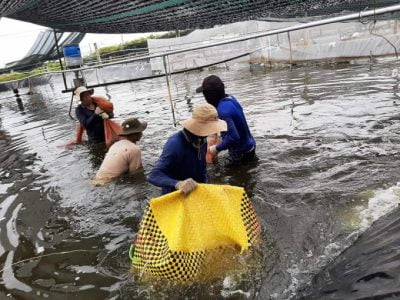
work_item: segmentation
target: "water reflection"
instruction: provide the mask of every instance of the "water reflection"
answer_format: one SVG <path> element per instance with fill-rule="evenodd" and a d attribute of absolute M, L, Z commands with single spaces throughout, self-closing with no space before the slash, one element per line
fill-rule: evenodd
<path fill-rule="evenodd" d="M 99 144 L 87 144 L 89 160 L 90 160 L 92 169 L 96 170 L 97 168 L 98 170 L 101 164 L 104 159 L 107 149 L 106 145 L 103 143 Z"/>
<path fill-rule="evenodd" d="M 17 98 L 16 100 L 17 102 L 18 108 L 22 113 L 24 110 L 24 106 L 21 98 Z"/>
<path fill-rule="evenodd" d="M 296 298 L 303 287 L 342 250 L 352 244 L 367 216 L 363 203 L 375 203 L 371 197 L 360 201 L 357 195 L 364 191 L 374 191 L 395 185 L 400 177 L 400 170 L 394 162 L 400 158 L 398 145 L 400 138 L 397 128 L 398 113 L 393 109 L 398 97 L 398 82 L 390 76 L 392 65 L 377 63 L 371 71 L 367 65 L 352 65 L 293 68 L 292 72 L 285 70 L 249 72 L 245 70 L 217 70 L 172 76 L 172 90 L 178 120 L 188 118 L 193 105 L 204 102 L 203 96 L 192 92 L 210 72 L 224 78 L 227 92 L 235 95 L 241 103 L 257 143 L 257 159 L 243 166 L 227 166 L 227 156 L 222 156 L 219 163 L 208 168 L 211 183 L 243 186 L 251 198 L 263 228 L 264 241 L 258 269 L 244 275 L 220 278 L 211 284 L 193 285 L 181 289 L 139 284 L 129 275 L 130 264 L 127 252 L 134 238 L 148 200 L 159 195 L 159 190 L 146 182 L 145 177 L 154 164 L 168 136 L 177 130 L 172 123 L 166 84 L 163 78 L 96 89 L 96 93 L 113 99 L 116 120 L 121 121 L 129 116 L 135 116 L 150 123 L 140 144 L 145 173 L 133 177 L 124 176 L 103 187 L 95 188 L 91 183 L 105 152 L 82 145 L 72 148 L 58 147 L 75 138 L 75 122 L 68 118 L 70 95 L 61 93 L 62 81 L 54 78 L 49 86 L 35 87 L 37 93 L 24 99 L 23 113 L 13 97 L 3 101 L 0 111 L 0 198 L 0 219 L 1 263 L 9 268 L 2 275 L 0 294 L 23 298 L 44 297 L 55 299 L 75 296 L 82 299 L 150 299 L 154 298 L 219 299 L 267 298 L 280 299 Z M 356 214 L 348 217 L 353 226 L 343 226 L 343 210 Z M 399 199 L 394 193 L 381 198 L 393 204 Z M 10 265 L 32 257 L 36 259 Z M 398 233 L 392 233 L 391 238 L 395 239 Z"/>

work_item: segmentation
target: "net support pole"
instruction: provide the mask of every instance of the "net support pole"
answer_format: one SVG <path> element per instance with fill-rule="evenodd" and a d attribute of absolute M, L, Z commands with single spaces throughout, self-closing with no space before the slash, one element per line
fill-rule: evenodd
<path fill-rule="evenodd" d="M 94 47 L 97 60 L 98 64 L 102 64 L 102 62 L 99 50 L 97 46 L 97 43 L 94 43 Z"/>
<path fill-rule="evenodd" d="M 170 83 L 170 74 L 168 70 L 166 58 L 165 54 L 163 57 L 163 61 L 165 73 L 165 76 L 167 84 L 168 93 L 170 105 L 171 110 L 172 114 L 174 127 L 176 127 L 176 123 L 174 107 L 172 97 Z"/>
<path fill-rule="evenodd" d="M 55 45 L 57 53 L 57 54 L 59 61 L 60 67 L 62 71 L 64 70 L 61 59 L 61 53 L 60 55 L 58 40 L 56 30 L 57 29 L 53 28 L 54 37 L 56 45 Z M 67 86 L 65 74 L 66 73 L 62 72 L 63 82 L 66 90 L 68 88 Z"/>
<path fill-rule="evenodd" d="M 289 49 L 289 53 L 290 57 L 289 56 L 290 62 L 290 70 L 292 70 L 292 49 L 291 44 L 290 33 L 288 30 L 287 34 L 288 38 Z"/>
<path fill-rule="evenodd" d="M 69 114 L 68 112 L 69 117 L 73 120 L 75 120 L 71 113 L 72 109 L 73 101 L 74 97 L 74 93 L 71 93 L 71 97 L 69 109 Z"/>
<path fill-rule="evenodd" d="M 271 43 L 271 37 L 269 36 L 267 36 L 268 46 L 268 58 L 270 69 L 272 66 L 272 58 Z"/>

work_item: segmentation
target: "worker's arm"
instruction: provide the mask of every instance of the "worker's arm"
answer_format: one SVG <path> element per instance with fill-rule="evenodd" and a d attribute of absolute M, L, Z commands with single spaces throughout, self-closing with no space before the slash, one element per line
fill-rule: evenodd
<path fill-rule="evenodd" d="M 172 141 L 170 139 L 165 145 L 162 153 L 149 175 L 148 181 L 152 184 L 159 187 L 166 187 L 175 188 L 176 184 L 177 184 L 178 180 L 172 178 L 168 175 L 168 171 L 174 168 L 175 165 L 178 161 L 178 155 Z"/>
<path fill-rule="evenodd" d="M 222 142 L 216 146 L 216 150 L 219 152 L 227 149 L 231 146 L 238 142 L 240 140 L 240 136 L 232 119 L 231 118 L 227 118 L 221 117 L 221 119 L 225 120 L 227 124 L 227 132 L 223 135 Z"/>

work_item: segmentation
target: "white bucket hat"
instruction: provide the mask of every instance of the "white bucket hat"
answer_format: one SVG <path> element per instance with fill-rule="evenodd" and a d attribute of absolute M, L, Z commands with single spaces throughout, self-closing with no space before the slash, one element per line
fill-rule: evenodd
<path fill-rule="evenodd" d="M 179 122 L 183 127 L 195 135 L 204 137 L 209 136 L 222 131 L 227 131 L 227 123 L 224 121 L 219 119 L 217 111 L 214 106 L 208 104 L 202 104 L 195 106 L 190 119 Z"/>
<path fill-rule="evenodd" d="M 89 92 L 91 96 L 92 94 L 93 96 L 94 90 L 92 89 L 88 89 L 88 88 L 84 86 L 79 86 L 81 87 L 76 88 L 74 92 L 75 99 L 78 101 L 82 100 L 80 99 L 80 95 L 85 92 Z"/>

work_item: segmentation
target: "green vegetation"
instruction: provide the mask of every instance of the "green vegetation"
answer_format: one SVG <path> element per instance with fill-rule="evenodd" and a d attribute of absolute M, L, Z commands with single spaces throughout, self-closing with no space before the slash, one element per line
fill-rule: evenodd
<path fill-rule="evenodd" d="M 28 76 L 27 75 L 26 73 L 17 73 L 16 72 L 12 73 L 4 74 L 0 75 L 0 82 L 7 81 L 15 80 L 20 79 L 22 79 Z"/>
<path fill-rule="evenodd" d="M 171 38 L 176 36 L 176 32 L 170 32 L 162 35 L 151 35 L 145 38 L 141 38 L 126 42 L 122 44 L 111 46 L 103 47 L 98 49 L 100 55 L 103 61 L 103 62 L 110 61 L 119 57 L 125 55 L 130 52 L 137 51 L 141 50 L 141 54 L 147 54 L 147 39 L 156 39 Z M 28 77 L 49 71 L 56 71 L 60 70 L 60 66 L 58 61 L 50 61 L 45 63 L 41 66 L 34 69 L 28 72 L 13 72 L 5 74 L 0 74 L 0 82 L 22 79 Z M 90 55 L 84 58 L 84 60 L 94 60 L 96 57 L 96 53 L 91 53 Z M 189 34 L 192 30 L 188 30 L 184 31 L 181 31 L 180 34 L 182 36 Z"/>
<path fill-rule="evenodd" d="M 60 65 L 58 61 L 53 61 L 45 63 L 43 65 L 32 70 L 28 72 L 12 72 L 4 74 L 0 74 L 0 82 L 16 80 L 21 79 L 40 74 L 45 73 L 49 71 L 56 71 L 61 70 Z"/>
<path fill-rule="evenodd" d="M 101 56 L 108 54 L 111 52 L 115 52 L 124 50 L 137 49 L 141 49 L 146 48 L 147 50 L 147 40 L 150 39 L 161 39 L 177 37 L 175 32 L 170 32 L 162 35 L 153 35 L 153 34 L 145 38 L 141 38 L 126 42 L 122 44 L 99 48 L 99 52 Z M 180 31 L 180 36 L 183 36 L 188 34 L 193 31 L 191 30 L 188 30 L 184 31 Z"/>

